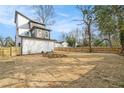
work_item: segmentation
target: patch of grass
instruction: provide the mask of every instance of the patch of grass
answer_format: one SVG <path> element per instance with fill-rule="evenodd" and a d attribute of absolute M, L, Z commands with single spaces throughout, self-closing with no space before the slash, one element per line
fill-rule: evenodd
<path fill-rule="evenodd" d="M 124 82 L 122 82 L 118 84 L 119 87 L 124 88 Z"/>

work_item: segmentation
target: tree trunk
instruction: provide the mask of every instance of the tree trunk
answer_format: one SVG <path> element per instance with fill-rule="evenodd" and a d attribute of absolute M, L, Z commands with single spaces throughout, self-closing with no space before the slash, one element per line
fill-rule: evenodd
<path fill-rule="evenodd" d="M 109 39 L 108 37 L 109 41 L 109 44 L 112 49 L 112 46 L 111 37 L 111 33 L 109 33 L 108 35 Z"/>
<path fill-rule="evenodd" d="M 124 28 L 123 30 L 124 21 L 123 23 L 124 20 L 121 19 L 123 19 L 122 16 L 119 16 L 118 21 L 118 26 L 120 33 L 120 38 L 121 50 L 120 54 L 124 54 Z"/>
<path fill-rule="evenodd" d="M 92 52 L 91 39 L 91 33 L 90 28 L 90 24 L 88 25 L 88 29 L 89 41 L 89 52 L 91 53 Z"/>
<path fill-rule="evenodd" d="M 121 48 L 121 52 L 119 53 L 124 54 L 124 31 L 120 31 L 120 36 Z"/>

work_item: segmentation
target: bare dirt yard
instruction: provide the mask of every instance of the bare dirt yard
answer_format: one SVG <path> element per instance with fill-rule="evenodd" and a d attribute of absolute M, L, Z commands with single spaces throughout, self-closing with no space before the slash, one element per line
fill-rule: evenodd
<path fill-rule="evenodd" d="M 95 87 L 102 88 L 107 87 L 108 88 L 115 87 L 113 88 L 120 87 L 124 87 L 124 57 L 120 56 L 116 54 L 94 53 L 87 53 L 61 52 L 61 53 L 67 55 L 67 57 L 59 58 L 52 58 L 44 57 L 40 54 L 36 55 L 32 55 L 20 56 L 9 58 L 0 58 L 0 87 L 47 87 L 54 88 L 52 87 L 59 88 L 57 87 L 66 88 L 85 88 L 90 87 L 88 88 Z M 56 53 L 60 53 L 60 52 L 58 52 Z"/>

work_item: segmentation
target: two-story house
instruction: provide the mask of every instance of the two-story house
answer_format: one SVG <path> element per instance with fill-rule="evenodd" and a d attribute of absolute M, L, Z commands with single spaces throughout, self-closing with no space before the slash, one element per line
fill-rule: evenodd
<path fill-rule="evenodd" d="M 50 39 L 50 34 L 51 30 L 46 28 L 45 24 L 44 24 L 34 21 L 20 13 L 21 12 L 16 11 L 15 14 L 16 31 L 16 46 L 21 47 L 21 50 L 22 54 L 29 54 L 38 53 L 45 52 L 49 52 L 54 50 L 54 40 Z"/>

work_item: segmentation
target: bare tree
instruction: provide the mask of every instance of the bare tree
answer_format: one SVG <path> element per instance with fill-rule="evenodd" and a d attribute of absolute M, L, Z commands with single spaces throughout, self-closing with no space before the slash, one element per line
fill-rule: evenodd
<path fill-rule="evenodd" d="M 15 46 L 15 42 L 13 40 L 9 35 L 8 37 L 6 37 L 4 41 L 5 45 L 3 46 L 8 47 Z"/>
<path fill-rule="evenodd" d="M 82 36 L 82 31 L 78 28 L 74 28 L 76 29 L 72 29 L 72 31 L 71 31 L 67 34 L 75 38 L 76 42 L 76 44 L 79 43 Z"/>
<path fill-rule="evenodd" d="M 8 47 L 15 46 L 15 42 L 13 40 L 10 36 L 3 38 L 5 37 L 0 36 L 0 47 Z"/>
<path fill-rule="evenodd" d="M 55 15 L 54 8 L 52 5 L 34 5 L 33 8 L 35 11 L 37 15 L 37 20 L 42 23 L 48 25 L 53 25 L 54 24 L 54 20 L 53 19 Z"/>
<path fill-rule="evenodd" d="M 80 5 L 80 6 L 75 7 L 80 11 L 82 15 L 82 19 L 80 20 L 82 23 L 83 24 L 86 26 L 87 34 L 88 32 L 89 46 L 89 52 L 92 52 L 91 41 L 91 27 L 93 23 L 94 19 L 93 6 L 84 6 Z"/>
<path fill-rule="evenodd" d="M 0 45 L 1 47 L 4 46 L 4 39 L 1 35 L 0 37 Z"/>
<path fill-rule="evenodd" d="M 67 36 L 67 33 L 62 32 L 61 35 L 62 42 L 63 41 L 65 41 Z"/>
<path fill-rule="evenodd" d="M 77 27 L 76 29 L 73 29 L 72 32 L 74 38 L 76 39 L 76 43 L 79 42 L 80 37 L 81 33 L 80 35 L 80 31 Z"/>

